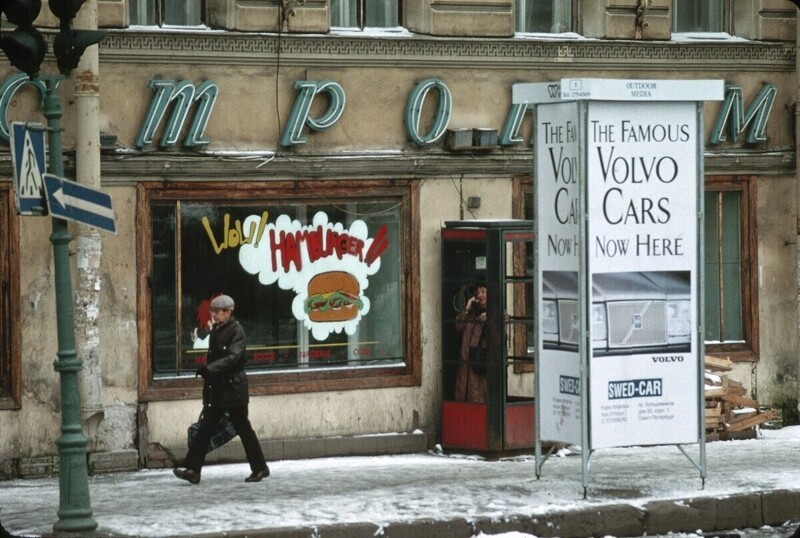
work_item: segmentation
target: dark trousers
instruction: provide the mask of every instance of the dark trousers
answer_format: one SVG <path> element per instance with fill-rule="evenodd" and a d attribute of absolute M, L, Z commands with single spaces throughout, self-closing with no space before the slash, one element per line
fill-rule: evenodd
<path fill-rule="evenodd" d="M 232 423 L 241 440 L 252 472 L 259 472 L 267 467 L 265 459 L 256 435 L 248 418 L 248 405 L 226 407 L 217 407 L 207 406 L 204 410 L 195 439 L 184 460 L 184 467 L 193 470 L 199 474 L 203 465 L 208 446 L 215 427 L 218 423 L 227 408 Z"/>

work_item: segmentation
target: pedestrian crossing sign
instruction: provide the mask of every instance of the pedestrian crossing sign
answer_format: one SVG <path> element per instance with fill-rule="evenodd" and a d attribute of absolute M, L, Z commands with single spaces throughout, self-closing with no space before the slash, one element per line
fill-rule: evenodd
<path fill-rule="evenodd" d="M 46 171 L 45 156 L 44 133 L 45 129 L 43 125 L 19 122 L 13 122 L 12 126 L 11 147 L 15 192 L 15 202 L 18 213 L 22 215 L 47 215 L 47 207 L 44 187 L 42 178 Z"/>

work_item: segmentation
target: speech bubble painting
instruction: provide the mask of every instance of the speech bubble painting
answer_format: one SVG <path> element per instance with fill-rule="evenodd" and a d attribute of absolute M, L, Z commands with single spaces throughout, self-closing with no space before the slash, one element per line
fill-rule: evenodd
<path fill-rule="evenodd" d="M 262 285 L 278 284 L 281 289 L 292 290 L 297 294 L 292 303 L 292 311 L 295 318 L 302 322 L 316 340 L 323 341 L 332 333 L 344 332 L 349 335 L 355 334 L 359 321 L 369 312 L 371 303 L 364 292 L 369 287 L 369 277 L 377 273 L 381 264 L 380 255 L 388 245 L 385 224 L 374 238 L 369 237 L 367 224 L 362 220 L 354 220 L 347 229 L 342 223 L 331 223 L 326 213 L 320 211 L 315 214 L 310 225 L 305 225 L 287 215 L 280 215 L 274 222 L 266 225 L 261 242 L 244 244 L 239 248 L 239 261 L 244 270 L 257 276 Z M 312 322 L 305 310 L 309 283 L 314 276 L 331 271 L 342 271 L 350 274 L 356 279 L 360 288 L 362 306 L 354 320 L 323 322 Z M 249 215 L 244 222 L 244 230 L 254 225 L 259 228 L 262 215 Z"/>

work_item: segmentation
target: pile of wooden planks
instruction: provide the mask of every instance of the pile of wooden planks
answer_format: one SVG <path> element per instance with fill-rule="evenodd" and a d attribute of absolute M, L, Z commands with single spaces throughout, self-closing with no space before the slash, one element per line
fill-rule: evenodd
<path fill-rule="evenodd" d="M 761 411 L 758 401 L 746 397 L 746 391 L 742 384 L 728 377 L 725 372 L 732 370 L 733 365 L 731 359 L 709 356 L 705 356 L 705 428 L 707 441 L 718 440 L 751 438 L 756 436 L 756 426 L 777 418 L 777 413 L 774 409 Z"/>

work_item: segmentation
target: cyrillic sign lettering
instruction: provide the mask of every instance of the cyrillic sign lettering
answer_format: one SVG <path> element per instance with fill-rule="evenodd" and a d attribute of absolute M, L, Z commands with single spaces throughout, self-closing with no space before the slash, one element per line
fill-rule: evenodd
<path fill-rule="evenodd" d="M 138 149 L 152 144 L 160 125 L 170 106 L 169 118 L 158 143 L 159 148 L 164 149 L 177 145 L 188 116 L 194 111 L 182 145 L 188 149 L 209 144 L 204 135 L 219 92 L 218 84 L 208 79 L 198 85 L 186 80 L 176 81 L 153 78 L 146 85 L 155 92 L 135 143 Z M 726 85 L 726 96 L 710 135 L 709 144 L 737 143 L 747 129 L 745 142 L 749 144 L 767 143 L 765 131 L 777 93 L 777 84 L 770 83 L 764 85 L 745 111 L 742 87 L 736 84 Z M 339 83 L 330 80 L 316 81 L 303 80 L 294 82 L 293 88 L 299 91 L 291 112 L 289 120 L 280 140 L 282 147 L 307 143 L 302 131 L 307 127 L 314 131 L 322 131 L 334 125 L 342 116 L 345 105 L 345 91 Z M 408 137 L 419 146 L 429 145 L 439 140 L 446 130 L 452 113 L 452 95 L 446 84 L 440 78 L 429 78 L 418 83 L 409 95 L 405 112 L 405 123 Z M 26 74 L 18 73 L 4 80 L 0 86 L 0 139 L 10 143 L 10 131 L 7 116 L 8 106 L 18 90 L 27 83 L 36 87 L 42 97 L 46 94 L 42 80 L 31 80 Z M 512 103 L 499 137 L 501 146 L 510 146 L 522 143 L 525 138 L 519 133 L 526 114 L 532 109 L 526 100 Z M 421 117 L 427 95 L 434 90 L 438 93 L 438 103 L 431 127 L 427 133 L 420 133 Z M 314 99 L 321 93 L 327 94 L 329 101 L 328 108 L 321 117 L 312 119 L 309 115 Z M 554 97 L 561 87 L 555 84 L 548 90 Z"/>
<path fill-rule="evenodd" d="M 295 82 L 293 88 L 300 91 L 294 103 L 287 126 L 281 137 L 280 144 L 286 146 L 305 143 L 307 139 L 301 134 L 306 125 L 314 131 L 321 131 L 327 129 L 336 123 L 342 115 L 345 107 L 345 92 L 341 85 L 331 80 L 315 81 L 304 80 Z M 309 113 L 314 97 L 323 92 L 329 95 L 329 107 L 320 119 L 309 118 Z"/>
<path fill-rule="evenodd" d="M 451 92 L 442 80 L 435 78 L 430 78 L 419 83 L 410 94 L 407 104 L 405 119 L 408 137 L 418 145 L 423 146 L 433 143 L 443 135 L 448 125 L 452 109 L 452 99 Z M 438 91 L 439 97 L 437 110 L 433 124 L 429 132 L 423 135 L 419 131 L 421 114 L 425 99 L 429 92 L 434 89 Z"/>
<path fill-rule="evenodd" d="M 174 102 L 172 112 L 162 135 L 159 145 L 162 149 L 175 146 L 192 105 L 198 103 L 192 122 L 185 139 L 183 145 L 190 148 L 208 144 L 210 140 L 206 140 L 203 136 L 218 93 L 218 85 L 212 80 L 203 81 L 196 89 L 192 82 L 185 80 L 175 83 L 169 80 L 155 79 L 148 82 L 147 87 L 154 90 L 155 94 L 135 143 L 136 147 L 141 148 L 152 144 L 155 135 L 169 105 Z"/>
<path fill-rule="evenodd" d="M 752 101 L 746 112 L 744 111 L 741 85 L 726 85 L 726 98 L 723 104 L 710 137 L 710 144 L 718 144 L 726 141 L 725 128 L 727 122 L 732 142 L 737 142 L 740 134 L 750 125 L 750 129 L 747 135 L 746 142 L 752 144 L 766 142 L 765 128 L 777 93 L 777 85 L 772 83 L 764 85 L 759 93 Z"/>
<path fill-rule="evenodd" d="M 506 119 L 503 129 L 500 135 L 499 143 L 504 146 L 516 145 L 522 143 L 523 139 L 519 134 L 519 130 L 523 121 L 525 114 L 533 108 L 526 103 L 517 103 L 513 104 Z M 531 137 L 531 143 L 533 143 L 533 137 Z"/>

